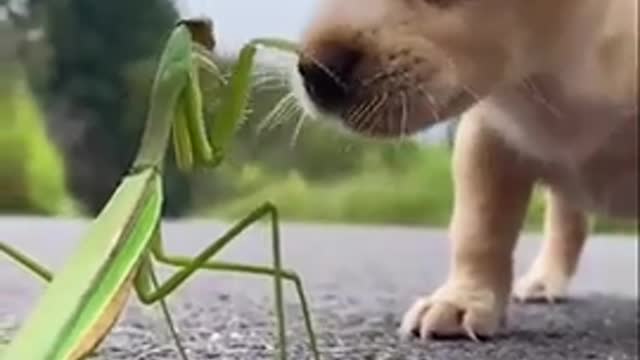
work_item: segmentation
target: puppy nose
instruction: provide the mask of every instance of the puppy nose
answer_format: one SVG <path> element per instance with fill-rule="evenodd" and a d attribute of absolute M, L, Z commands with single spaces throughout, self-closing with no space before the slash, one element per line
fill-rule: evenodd
<path fill-rule="evenodd" d="M 361 60 L 362 56 L 360 52 L 344 47 L 334 47 L 321 50 L 318 55 L 302 55 L 298 64 L 298 70 L 303 79 L 304 86 L 312 101 L 321 108 L 330 111 L 339 111 L 342 105 L 346 103 L 353 76 L 353 72 L 358 64 Z"/>

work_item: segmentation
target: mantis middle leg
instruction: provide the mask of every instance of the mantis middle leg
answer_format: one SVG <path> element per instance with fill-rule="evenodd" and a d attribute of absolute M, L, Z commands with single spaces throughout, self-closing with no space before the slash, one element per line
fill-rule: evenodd
<path fill-rule="evenodd" d="M 300 300 L 306 328 L 310 338 L 310 345 L 315 359 L 319 359 L 315 336 L 311 323 L 309 310 L 300 278 L 296 273 L 282 269 L 281 260 L 278 214 L 276 208 L 268 203 L 259 207 L 232 227 L 217 240 L 194 258 L 167 255 L 164 250 L 160 236 L 153 244 L 152 253 L 157 262 L 181 268 L 171 276 L 155 290 L 150 290 L 146 287 L 139 287 L 139 296 L 141 301 L 148 304 L 163 299 L 189 278 L 196 270 L 203 269 L 253 274 L 273 277 L 275 282 L 275 292 L 276 312 L 278 324 L 278 333 L 280 349 L 280 359 L 287 359 L 286 337 L 284 325 L 284 307 L 282 295 L 282 279 L 294 282 Z M 226 262 L 213 262 L 209 260 L 220 251 L 241 233 L 254 223 L 266 216 L 270 217 L 272 233 L 272 247 L 274 262 L 273 268 Z"/>
<path fill-rule="evenodd" d="M 38 277 L 46 282 L 50 282 L 53 278 L 52 272 L 48 269 L 40 264 L 35 260 L 16 249 L 6 244 L 7 243 L 0 242 L 0 253 L 5 253 L 8 257 L 12 259 L 20 265 L 21 265 Z"/>

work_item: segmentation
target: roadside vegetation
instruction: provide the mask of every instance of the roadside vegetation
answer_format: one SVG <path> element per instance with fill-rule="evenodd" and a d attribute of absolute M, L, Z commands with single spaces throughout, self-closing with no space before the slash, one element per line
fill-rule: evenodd
<path fill-rule="evenodd" d="M 329 180 L 319 180 L 305 177 L 300 171 L 293 169 L 284 173 L 274 174 L 257 164 L 246 164 L 233 174 L 234 182 L 228 193 L 228 197 L 216 205 L 209 205 L 195 212 L 196 216 L 236 219 L 251 210 L 257 204 L 267 201 L 275 202 L 284 218 L 296 222 L 417 226 L 447 227 L 453 207 L 453 186 L 451 176 L 451 151 L 443 145 L 429 145 L 387 150 L 389 152 L 394 150 L 401 163 L 390 162 L 379 149 L 373 149 L 365 155 L 360 169 L 351 175 Z M 544 214 L 543 189 L 537 188 L 529 207 L 526 223 L 526 230 L 538 232 L 542 230 Z M 591 223 L 595 232 L 636 234 L 638 225 L 594 218 Z"/>
<path fill-rule="evenodd" d="M 29 16 L 16 22 L 0 17 L 0 33 L 2 69 L 0 95 L 0 123 L 4 126 L 0 136 L 0 211 L 4 213 L 36 213 L 54 216 L 95 216 L 127 169 L 137 148 L 147 107 L 147 96 L 164 37 L 158 29 L 170 29 L 178 17 L 169 0 L 108 1 L 87 7 L 84 0 L 43 1 L 26 0 Z M 269 130 L 259 130 L 257 125 L 288 90 L 276 78 L 276 82 L 257 89 L 253 95 L 252 111 L 229 152 L 228 163 L 215 171 L 186 175 L 178 173 L 171 159 L 167 166 L 165 215 L 169 217 L 197 216 L 202 217 L 235 218 L 264 201 L 275 202 L 286 220 L 310 222 L 446 227 L 453 205 L 453 197 L 450 167 L 450 150 L 446 143 L 428 145 L 410 140 L 382 143 L 348 135 L 321 121 L 305 122 L 298 136 L 294 117 Z M 541 198 L 538 192 L 531 205 L 527 222 L 529 229 L 540 229 L 543 211 Z M 636 224 L 626 225 L 600 220 L 595 223 L 597 231 L 636 232 Z M 217 61 L 224 70 L 233 63 L 234 58 L 221 58 Z M 44 34 L 35 40 L 29 37 L 36 28 Z M 4 64 L 20 64 L 18 73 Z M 0 0 L 0 9 L 7 2 Z"/>
<path fill-rule="evenodd" d="M 40 109 L 19 71 L 19 67 L 15 66 L 13 75 L 5 74 L 3 78 L 7 85 L 11 81 L 11 86 L 2 85 L 0 93 L 0 122 L 2 130 L 0 134 L 0 210 L 3 213 L 27 213 L 47 215 L 71 214 L 73 210 L 73 201 L 67 189 L 62 155 L 48 137 Z"/>

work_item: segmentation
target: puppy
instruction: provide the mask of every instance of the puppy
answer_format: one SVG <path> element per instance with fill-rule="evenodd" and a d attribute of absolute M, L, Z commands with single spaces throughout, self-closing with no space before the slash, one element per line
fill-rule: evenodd
<path fill-rule="evenodd" d="M 450 225 L 451 267 L 445 283 L 431 294 L 417 300 L 404 316 L 400 332 L 423 337 L 438 336 L 490 337 L 502 328 L 511 294 L 524 299 L 562 297 L 577 266 L 587 232 L 587 214 L 638 220 L 638 73 L 637 0 L 322 0 L 302 37 L 302 52 L 295 77 L 300 101 L 311 112 L 365 137 L 390 138 L 413 134 L 447 118 L 460 117 L 453 160 L 455 203 Z M 535 184 L 543 184 L 547 190 L 545 242 L 529 272 L 513 287 L 512 255 Z"/>

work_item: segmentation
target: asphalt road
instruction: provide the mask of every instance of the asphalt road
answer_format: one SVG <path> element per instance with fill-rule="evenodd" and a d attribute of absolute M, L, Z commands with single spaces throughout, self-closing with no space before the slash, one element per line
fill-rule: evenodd
<path fill-rule="evenodd" d="M 352 227 L 288 224 L 283 229 L 284 262 L 302 276 L 310 301 L 315 325 L 324 359 L 382 360 L 421 359 L 429 360 L 502 359 L 507 360 L 542 359 L 546 360 L 583 359 L 621 360 L 638 358 L 637 243 L 627 237 L 593 237 L 587 245 L 579 273 L 571 288 L 572 301 L 555 305 L 512 305 L 510 309 L 509 332 L 490 342 L 479 344 L 462 341 L 429 342 L 402 341 L 395 335 L 400 317 L 416 296 L 434 289 L 445 277 L 448 264 L 448 250 L 445 232 L 422 229 Z M 176 318 L 181 336 L 192 359 L 271 359 L 273 343 L 271 281 L 250 276 L 202 272 L 170 299 L 169 304 Z M 144 309 L 133 298 L 123 316 L 99 350 L 96 359 L 178 359 L 157 309 Z M 54 221 L 46 219 L 0 218 L 0 238 L 22 248 L 55 270 L 62 264 L 79 239 L 88 223 L 81 221 Z M 43 289 L 43 285 L 0 257 L 0 343 L 8 341 Z M 200 221 L 166 223 L 164 230 L 168 250 L 180 254 L 194 254 L 226 228 L 224 224 Z M 222 252 L 219 259 L 243 261 L 256 264 L 270 263 L 268 229 L 256 225 Z M 293 359 L 309 359 L 304 331 L 294 291 L 287 291 L 289 351 Z M 523 236 L 516 255 L 517 273 L 521 274 L 534 256 L 538 245 L 538 235 Z"/>

